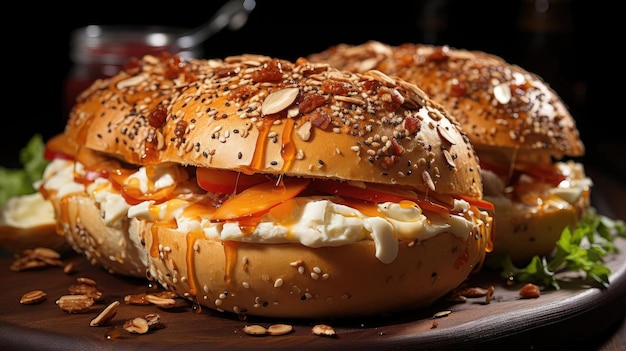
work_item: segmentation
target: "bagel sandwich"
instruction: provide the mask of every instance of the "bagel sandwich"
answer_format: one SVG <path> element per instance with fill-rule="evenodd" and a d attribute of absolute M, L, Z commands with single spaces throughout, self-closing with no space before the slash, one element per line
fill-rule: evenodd
<path fill-rule="evenodd" d="M 350 73 L 300 59 L 294 62 L 260 55 L 243 55 L 211 60 L 188 59 L 166 54 L 134 61 L 110 79 L 99 80 L 79 96 L 63 133 L 48 143 L 52 167 L 42 182 L 41 190 L 54 204 L 65 234 L 76 249 L 113 272 L 129 275 L 143 275 L 200 306 L 234 315 L 289 318 L 335 318 L 378 315 L 427 307 L 460 285 L 481 266 L 487 252 L 491 250 L 492 204 L 482 198 L 483 189 L 478 159 L 468 137 L 442 107 L 412 83 L 390 77 L 378 71 Z"/>

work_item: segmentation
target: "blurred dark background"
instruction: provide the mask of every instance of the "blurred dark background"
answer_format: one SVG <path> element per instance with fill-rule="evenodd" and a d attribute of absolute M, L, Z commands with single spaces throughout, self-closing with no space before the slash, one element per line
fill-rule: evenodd
<path fill-rule="evenodd" d="M 615 62 L 614 45 L 604 45 L 603 40 L 624 41 L 619 38 L 619 22 L 610 21 L 615 12 L 608 3 L 567 0 L 521 0 L 443 1 L 421 0 L 410 1 L 388 0 L 379 2 L 323 0 L 305 2 L 258 0 L 245 26 L 236 31 L 225 29 L 202 44 L 203 57 L 219 57 L 244 53 L 264 54 L 293 60 L 342 42 L 357 44 L 373 39 L 395 45 L 405 42 L 422 42 L 490 52 L 541 76 L 560 94 L 574 115 L 587 150 L 583 162 L 600 166 L 624 178 L 623 153 L 626 149 L 626 139 L 618 128 L 611 128 L 607 122 L 621 119 L 621 110 L 610 97 L 620 90 L 619 70 L 610 68 Z M 73 64 L 69 57 L 71 32 L 77 28 L 92 24 L 152 25 L 193 28 L 208 20 L 226 0 L 197 2 L 141 3 L 110 1 L 65 8 L 50 2 L 39 5 L 23 2 L 8 14 L 23 28 L 5 28 L 5 76 L 5 97 L 12 108 L 6 117 L 8 132 L 2 140 L 2 167 L 19 167 L 18 152 L 34 133 L 41 133 L 46 139 L 63 130 L 66 117 L 63 106 L 64 83 Z"/>

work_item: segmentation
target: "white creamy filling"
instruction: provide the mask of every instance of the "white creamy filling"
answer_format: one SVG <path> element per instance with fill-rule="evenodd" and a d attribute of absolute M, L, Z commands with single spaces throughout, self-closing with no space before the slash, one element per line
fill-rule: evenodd
<path fill-rule="evenodd" d="M 571 208 L 590 188 L 593 184 L 592 180 L 585 175 L 583 165 L 572 161 L 558 162 L 554 165 L 559 168 L 560 172 L 567 177 L 555 187 L 551 186 L 549 187 L 544 183 L 535 183 L 533 179 L 524 175 L 520 178 L 520 182 L 524 182 L 537 185 L 527 194 L 529 198 L 536 198 L 536 201 L 527 203 L 516 203 L 516 205 L 526 211 L 530 207 L 542 206 L 543 208 L 564 209 Z M 506 197 L 503 190 L 503 186 L 497 176 L 491 176 L 483 176 L 483 181 L 485 188 L 500 189 L 499 191 L 495 191 L 485 192 L 484 199 L 494 204 L 497 213 L 510 212 L 514 205 L 510 199 Z M 533 212 L 538 211 L 538 208 L 533 208 Z M 491 184 L 494 182 L 500 182 L 500 184 Z M 487 174 L 490 171 L 482 171 Z"/>
<path fill-rule="evenodd" d="M 26 228 L 54 224 L 55 218 L 54 208 L 50 202 L 44 199 L 41 193 L 35 191 L 35 193 L 13 196 L 7 200 L 2 208 L 0 208 L 0 226 L 9 226 L 17 228 Z"/>
<path fill-rule="evenodd" d="M 208 207 L 204 217 L 197 209 L 193 211 L 194 215 L 187 215 L 185 209 L 195 204 L 205 195 L 182 195 L 157 204 L 150 201 L 144 201 L 136 205 L 129 205 L 118 191 L 114 189 L 108 179 L 101 178 L 88 186 L 86 190 L 99 205 L 107 223 L 113 223 L 124 216 L 158 222 L 175 220 L 178 230 L 185 232 L 202 230 L 207 237 L 235 241 L 262 243 L 298 243 L 310 247 L 338 246 L 352 243 L 362 240 L 373 240 L 376 245 L 376 256 L 380 261 L 388 263 L 394 260 L 397 254 L 400 240 L 424 240 L 443 232 L 450 232 L 461 238 L 466 238 L 475 225 L 461 216 L 449 214 L 427 218 L 417 205 L 412 206 L 390 202 L 377 204 L 378 216 L 369 216 L 352 207 L 333 202 L 331 196 L 297 197 L 289 201 L 295 201 L 290 218 L 284 218 L 284 210 L 280 218 L 275 218 L 271 211 L 262 217 L 251 233 L 244 233 L 238 222 L 210 222 L 211 209 Z M 150 180 L 144 168 L 129 177 L 139 181 L 142 189 L 148 189 L 148 184 L 154 189 L 170 186 L 176 179 L 178 173 L 170 167 L 162 167 Z M 69 164 L 60 171 L 49 175 L 45 186 L 55 189 L 64 194 L 74 191 L 85 191 L 85 186 L 73 186 L 73 168 Z M 455 200 L 455 207 L 460 210 L 469 211 L 469 204 L 461 200 Z"/>
<path fill-rule="evenodd" d="M 556 164 L 563 174 L 567 176 L 567 179 L 561 182 L 557 187 L 550 190 L 550 194 L 554 195 L 564 200 L 569 203 L 574 203 L 580 199 L 586 191 L 588 191 L 593 184 L 592 180 L 585 176 L 583 164 L 571 161 L 566 162 L 558 162 Z"/>
<path fill-rule="evenodd" d="M 128 185 L 135 178 L 139 183 L 141 192 L 146 193 L 150 190 L 156 190 L 165 188 L 174 184 L 175 182 L 175 174 L 174 165 L 170 165 L 162 167 L 153 167 L 155 174 L 150 178 L 154 184 L 150 187 L 149 184 L 150 184 L 146 168 L 142 167 L 136 172 L 130 176 L 126 182 Z"/>
<path fill-rule="evenodd" d="M 95 202 L 99 204 L 104 221 L 107 225 L 115 227 L 116 223 L 120 223 L 121 220 L 128 216 L 128 211 L 131 206 L 126 201 L 112 186 L 111 182 L 104 178 L 97 178 L 95 181 L 87 186 L 87 190 L 92 196 Z"/>
<path fill-rule="evenodd" d="M 53 159 L 47 166 L 42 177 L 42 183 L 44 188 L 56 191 L 56 197 L 61 198 L 71 194 L 80 193 L 86 190 L 85 189 L 84 185 L 79 183 L 74 182 L 74 162 L 72 161 L 61 159 Z"/>

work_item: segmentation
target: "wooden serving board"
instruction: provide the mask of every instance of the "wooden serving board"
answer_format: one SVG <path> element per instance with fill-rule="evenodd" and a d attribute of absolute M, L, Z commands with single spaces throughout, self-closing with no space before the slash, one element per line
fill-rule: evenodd
<path fill-rule="evenodd" d="M 429 309 L 396 315 L 344 320 L 275 320 L 249 317 L 243 320 L 204 308 L 197 313 L 190 306 L 171 310 L 160 309 L 154 305 L 142 306 L 124 304 L 124 295 L 144 292 L 149 288 L 146 280 L 114 276 L 97 267 L 92 266 L 81 256 L 71 253 L 65 255 L 62 260 L 76 263 L 74 274 L 65 274 L 60 266 L 41 270 L 14 272 L 8 268 L 14 259 L 5 252 L 0 258 L 0 350 L 26 349 L 49 350 L 223 350 L 341 350 L 478 349 L 536 350 L 569 345 L 580 346 L 626 316 L 626 239 L 617 238 L 616 242 L 619 252 L 608 257 L 607 264 L 611 270 L 610 286 L 603 290 L 582 285 L 575 279 L 561 283 L 561 290 L 544 291 L 538 299 L 519 299 L 519 285 L 509 287 L 495 272 L 481 272 L 471 277 L 469 285 L 482 287 L 495 286 L 493 299 L 487 304 L 484 297 L 469 299 L 463 304 L 441 300 Z M 104 300 L 84 314 L 68 314 L 54 303 L 59 297 L 68 293 L 68 287 L 76 282 L 76 277 L 87 277 L 96 281 L 98 289 L 104 294 Z M 594 180 L 594 205 L 599 212 L 614 218 L 625 218 L 624 209 L 618 205 L 626 195 L 623 184 L 592 170 L 587 171 Z M 129 334 L 122 329 L 123 322 L 150 313 L 160 313 L 162 327 L 145 334 Z M 259 324 L 266 327 L 277 323 L 293 325 L 293 332 L 279 336 L 252 336 L 244 333 L 243 328 L 249 324 Z M 108 326 L 90 327 L 89 322 L 114 299 L 121 302 L 117 314 Z M 24 305 L 19 302 L 22 295 L 31 290 L 45 290 L 48 295 L 48 299 L 37 305 Z M 334 328 L 336 335 L 332 337 L 313 335 L 312 326 L 324 323 Z M 432 318 L 439 311 L 452 311 L 446 317 Z"/>

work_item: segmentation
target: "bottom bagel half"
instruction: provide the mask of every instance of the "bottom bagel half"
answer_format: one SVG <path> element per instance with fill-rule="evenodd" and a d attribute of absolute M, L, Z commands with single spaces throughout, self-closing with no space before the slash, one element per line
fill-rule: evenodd
<path fill-rule="evenodd" d="M 564 178 L 558 185 L 537 181 L 530 177 L 524 176 L 513 186 L 505 188 L 495 175 L 488 171 L 482 171 L 483 181 L 485 185 L 485 198 L 495 205 L 494 222 L 494 249 L 489 255 L 508 255 L 515 264 L 528 264 L 534 256 L 548 257 L 554 253 L 558 241 L 565 228 L 573 229 L 590 207 L 592 180 L 586 176 L 583 165 L 572 161 L 555 163 L 555 167 Z"/>
<path fill-rule="evenodd" d="M 103 178 L 93 184 L 87 185 L 74 181 L 77 163 L 68 160 L 56 159 L 46 168 L 40 190 L 51 203 L 53 208 L 56 221 L 56 230 L 61 238 L 76 252 L 85 256 L 92 265 L 101 267 L 110 273 L 139 278 L 145 277 L 147 265 L 144 251 L 134 228 L 138 221 L 127 217 L 123 211 L 129 206 L 123 202 L 123 198 L 118 194 L 109 181 Z"/>
<path fill-rule="evenodd" d="M 54 206 L 59 228 L 74 250 L 85 255 L 92 264 L 101 266 L 113 273 L 148 278 L 194 303 L 218 311 L 243 316 L 314 319 L 371 316 L 412 310 L 428 306 L 458 286 L 480 267 L 486 255 L 492 248 L 493 217 L 466 200 L 455 199 L 453 207 L 446 210 L 424 210 L 414 201 L 371 203 L 303 191 L 299 197 L 292 193 L 293 184 L 309 184 L 313 180 L 291 179 L 267 191 L 267 182 L 233 195 L 218 206 L 219 196 L 198 187 L 197 170 L 170 163 L 127 169 L 118 164 L 108 172 L 108 177 L 89 177 L 82 163 L 57 159 L 47 169 L 41 189 Z M 256 216 L 244 215 L 261 200 L 245 195 L 250 193 L 262 198 L 278 197 L 281 202 Z M 160 191 L 151 191 L 152 199 L 142 198 L 141 185 L 161 186 Z M 238 217 L 223 220 L 219 211 L 226 209 Z"/>
<path fill-rule="evenodd" d="M 225 241 L 206 238 L 202 234 L 186 233 L 170 228 L 144 222 L 142 231 L 147 248 L 150 275 L 164 287 L 203 306 L 219 311 L 253 316 L 291 318 L 336 318 L 366 316 L 412 310 L 428 306 L 461 284 L 482 262 L 490 235 L 469 235 L 464 238 L 445 232 L 419 242 L 401 242 L 397 256 L 391 263 L 384 263 L 375 257 L 375 244 L 373 240 L 364 240 L 343 246 L 312 248 L 297 244 L 267 244 Z"/>

